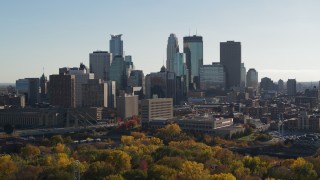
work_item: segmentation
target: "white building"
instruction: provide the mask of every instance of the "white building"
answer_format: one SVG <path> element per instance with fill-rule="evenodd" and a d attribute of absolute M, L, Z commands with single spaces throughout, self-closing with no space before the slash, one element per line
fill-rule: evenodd
<path fill-rule="evenodd" d="M 170 34 L 170 36 L 168 38 L 167 50 L 167 54 L 166 67 L 169 72 L 174 72 L 174 66 L 176 55 L 179 51 L 178 39 L 177 38 L 175 34 Z"/>

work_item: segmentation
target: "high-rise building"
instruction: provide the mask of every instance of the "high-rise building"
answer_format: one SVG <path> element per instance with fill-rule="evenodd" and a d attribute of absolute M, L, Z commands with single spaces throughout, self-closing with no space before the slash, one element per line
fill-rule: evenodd
<path fill-rule="evenodd" d="M 74 108 L 76 107 L 75 94 L 75 75 L 72 75 L 60 74 L 58 75 L 50 75 L 49 78 L 49 84 L 48 89 L 49 97 L 51 105 L 67 108 Z"/>
<path fill-rule="evenodd" d="M 285 88 L 283 87 L 285 87 L 284 82 L 281 78 L 278 82 L 278 92 L 280 93 L 284 93 L 285 89 L 284 91 Z"/>
<path fill-rule="evenodd" d="M 226 80 L 224 67 L 222 64 L 218 63 L 212 63 L 212 65 L 203 65 L 200 69 L 200 88 L 201 90 L 220 89 L 225 89 L 225 80 Z"/>
<path fill-rule="evenodd" d="M 241 89 L 244 89 L 246 86 L 246 69 L 244 63 L 241 63 L 241 80 L 240 85 Z"/>
<path fill-rule="evenodd" d="M 221 42 L 220 45 L 220 63 L 225 66 L 226 74 L 226 85 L 227 89 L 229 89 L 233 87 L 240 87 L 241 79 L 241 42 L 228 41 L 226 42 Z"/>
<path fill-rule="evenodd" d="M 18 94 L 23 95 L 25 96 L 25 100 L 28 105 L 34 105 L 40 101 L 40 95 L 39 93 L 40 89 L 39 78 L 26 78 L 24 79 L 20 79 L 16 81 L 16 90 Z"/>
<path fill-rule="evenodd" d="M 246 77 L 246 87 L 250 87 L 256 89 L 254 90 L 258 90 L 258 85 L 259 87 L 258 80 L 258 72 L 253 68 L 252 68 L 248 70 Z"/>
<path fill-rule="evenodd" d="M 117 90 L 123 90 L 126 88 L 127 84 L 127 78 L 126 65 L 123 57 L 121 56 L 115 56 L 110 67 L 110 80 L 112 81 L 116 81 L 116 84 Z"/>
<path fill-rule="evenodd" d="M 179 104 L 179 102 L 177 102 L 176 95 L 176 77 L 174 72 L 168 72 L 164 66 L 163 66 L 160 71 L 161 72 L 151 73 L 150 74 L 150 97 L 146 97 L 150 99 L 153 95 L 157 95 L 157 97 L 162 98 L 173 98 L 174 105 L 175 104 Z"/>
<path fill-rule="evenodd" d="M 117 56 L 121 56 L 125 55 L 123 53 L 123 41 L 121 39 L 122 34 L 117 34 L 119 35 L 111 35 L 111 38 L 109 47 L 110 49 L 110 53 L 112 53 L 113 57 Z"/>
<path fill-rule="evenodd" d="M 288 79 L 287 84 L 287 93 L 289 96 L 293 96 L 296 95 L 297 91 L 296 79 Z"/>
<path fill-rule="evenodd" d="M 41 102 L 43 102 L 47 100 L 47 91 L 48 93 L 47 82 L 48 84 L 47 78 L 44 74 L 44 72 L 40 78 L 40 98 Z"/>
<path fill-rule="evenodd" d="M 106 51 L 96 51 L 92 53 L 91 52 L 89 56 L 90 70 L 91 73 L 94 73 L 95 79 L 101 79 L 106 81 L 110 80 L 110 67 L 112 60 L 112 54 Z"/>
<path fill-rule="evenodd" d="M 117 97 L 117 116 L 122 118 L 123 119 L 130 118 L 130 117 L 139 115 L 138 108 L 138 96 L 134 95 L 129 95 L 125 94 L 125 95 Z"/>
<path fill-rule="evenodd" d="M 200 87 L 200 77 L 199 79 L 200 72 L 200 68 L 203 64 L 203 41 L 202 36 L 198 36 L 194 35 L 195 36 L 188 36 L 183 38 L 184 44 L 184 52 L 186 55 L 186 60 L 187 68 L 189 72 L 188 79 L 189 83 L 189 87 L 192 89 L 199 89 Z"/>
<path fill-rule="evenodd" d="M 88 69 L 85 65 L 81 63 L 79 68 L 77 67 L 70 68 L 66 67 L 62 68 L 59 69 L 60 74 L 65 74 L 74 75 L 75 77 L 75 95 L 76 107 L 82 107 L 82 100 L 83 96 L 82 89 L 82 85 L 87 83 L 89 79 L 94 79 L 94 75 L 93 73 L 89 73 Z"/>
<path fill-rule="evenodd" d="M 131 55 L 127 55 L 126 57 L 125 55 L 124 61 L 125 59 L 126 73 L 127 77 L 129 77 L 131 73 L 131 71 L 135 70 L 134 69 L 134 65 L 132 61 L 132 56 Z"/>
<path fill-rule="evenodd" d="M 175 67 L 174 66 L 176 55 L 179 51 L 178 39 L 177 38 L 175 34 L 170 34 L 169 38 L 168 36 L 167 50 L 167 54 L 166 67 L 169 72 L 174 72 Z"/>
<path fill-rule="evenodd" d="M 82 107 L 108 107 L 108 84 L 100 79 L 89 79 L 88 82 L 82 85 L 82 97 L 83 95 L 82 102 Z"/>
<path fill-rule="evenodd" d="M 173 117 L 173 102 L 172 98 L 156 98 L 152 99 L 146 99 L 141 101 L 141 116 L 142 126 L 144 127 L 148 127 L 148 125 L 151 120 L 158 119 L 172 119 Z"/>
<path fill-rule="evenodd" d="M 266 77 L 265 77 L 261 79 L 260 86 L 260 92 L 267 91 L 277 91 L 277 86 L 270 78 Z"/>
<path fill-rule="evenodd" d="M 177 52 L 173 61 L 174 62 L 173 65 L 173 71 L 168 70 L 170 71 L 168 72 L 175 72 L 176 76 L 183 76 L 187 75 L 186 57 L 185 53 L 181 53 Z"/>
<path fill-rule="evenodd" d="M 131 70 L 130 76 L 129 76 L 127 85 L 133 87 L 143 87 L 144 85 L 144 75 L 142 70 L 133 70 L 132 72 Z"/>
<path fill-rule="evenodd" d="M 114 81 L 107 81 L 108 87 L 108 107 L 111 108 L 116 108 L 116 82 Z"/>

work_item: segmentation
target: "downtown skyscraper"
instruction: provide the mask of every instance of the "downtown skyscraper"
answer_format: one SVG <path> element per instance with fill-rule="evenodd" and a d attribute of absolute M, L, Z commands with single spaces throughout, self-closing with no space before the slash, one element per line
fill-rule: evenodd
<path fill-rule="evenodd" d="M 166 67 L 169 72 L 174 72 L 174 63 L 176 55 L 179 51 L 178 39 L 177 38 L 175 34 L 170 34 L 170 36 L 168 38 L 167 50 L 167 54 Z"/>
<path fill-rule="evenodd" d="M 203 41 L 202 36 L 198 36 L 194 35 L 192 36 L 187 36 L 183 38 L 184 44 L 184 52 L 186 55 L 186 60 L 187 68 L 189 71 L 188 80 L 189 78 L 189 88 L 192 89 L 199 89 L 200 87 L 200 76 L 199 78 L 200 72 L 200 68 L 203 64 Z"/>
<path fill-rule="evenodd" d="M 226 42 L 221 42 L 220 45 L 220 63 L 225 66 L 226 74 L 226 88 L 229 89 L 235 87 L 240 87 L 241 79 L 241 42 L 228 41 Z"/>
<path fill-rule="evenodd" d="M 110 53 L 114 56 L 112 57 L 119 56 L 123 56 L 123 42 L 121 38 L 122 34 L 117 34 L 119 35 L 111 35 L 110 43 L 109 47 L 110 49 Z"/>

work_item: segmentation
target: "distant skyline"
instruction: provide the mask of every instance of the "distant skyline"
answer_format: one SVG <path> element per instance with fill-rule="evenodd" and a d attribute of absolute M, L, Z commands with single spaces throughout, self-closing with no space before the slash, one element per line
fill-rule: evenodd
<path fill-rule="evenodd" d="M 14 83 L 16 79 L 31 77 L 41 77 L 44 68 L 45 75 L 58 74 L 59 67 L 78 67 L 81 62 L 89 66 L 89 53 L 98 50 L 109 51 L 110 34 L 122 34 L 124 54 L 132 56 L 136 69 L 143 70 L 145 74 L 159 71 L 162 65 L 166 63 L 166 53 L 167 41 L 171 32 L 177 35 L 179 46 L 183 47 L 183 36 L 198 34 L 203 37 L 204 51 L 204 64 L 209 64 L 220 61 L 219 43 L 232 40 L 241 42 L 242 50 L 242 60 L 245 64 L 246 69 L 255 68 L 259 74 L 259 81 L 266 76 L 275 81 L 282 79 L 286 82 L 288 78 L 295 78 L 299 82 L 320 81 L 320 75 L 320 33 L 320 1 L 316 0 L 303 1 L 299 0 L 263 0 L 259 1 L 245 0 L 240 1 L 206 0 L 201 1 L 183 0 L 167 0 L 157 1 L 137 0 L 105 1 L 101 0 L 91 1 L 84 0 L 70 1 L 47 1 L 35 0 L 25 1 L 12 0 L 1 2 L 0 11 L 0 60 L 1 64 L 0 77 L 0 83 Z"/>

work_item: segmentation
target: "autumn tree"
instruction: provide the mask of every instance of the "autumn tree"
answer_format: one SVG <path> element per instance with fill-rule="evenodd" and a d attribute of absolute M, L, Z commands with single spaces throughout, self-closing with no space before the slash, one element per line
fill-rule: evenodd
<path fill-rule="evenodd" d="M 214 174 L 211 179 L 214 180 L 236 180 L 236 177 L 234 176 L 230 173 L 223 173 L 219 174 Z"/>
<path fill-rule="evenodd" d="M 304 159 L 300 157 L 296 159 L 291 166 L 292 169 L 295 174 L 294 179 L 309 179 L 307 180 L 317 179 L 317 173 L 313 169 L 313 165 L 309 162 L 308 162 Z"/>
<path fill-rule="evenodd" d="M 185 161 L 180 172 L 179 173 L 179 179 L 188 180 L 202 179 L 203 180 L 210 179 L 210 175 L 208 170 L 204 169 L 204 165 L 202 163 L 198 163 L 193 161 Z"/>
<path fill-rule="evenodd" d="M 148 172 L 148 176 L 150 179 L 165 180 L 172 180 L 176 179 L 177 173 L 177 171 L 173 169 L 163 165 L 155 165 L 150 168 L 149 168 Z"/>
<path fill-rule="evenodd" d="M 8 178 L 11 174 L 17 170 L 17 166 L 16 165 L 12 159 L 10 155 L 3 155 L 1 156 L 0 157 L 0 179 L 8 179 Z"/>
<path fill-rule="evenodd" d="M 39 156 L 40 155 L 40 151 L 39 147 L 29 144 L 28 143 L 25 147 L 21 148 L 21 153 L 20 153 L 23 158 L 28 159 L 32 159 Z"/>

